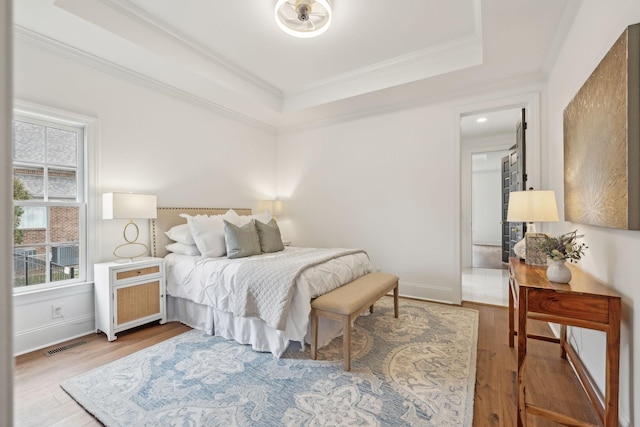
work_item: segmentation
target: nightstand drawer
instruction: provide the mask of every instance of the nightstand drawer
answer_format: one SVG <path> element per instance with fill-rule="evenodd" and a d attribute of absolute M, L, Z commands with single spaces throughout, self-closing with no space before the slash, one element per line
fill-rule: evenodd
<path fill-rule="evenodd" d="M 113 283 L 116 284 L 124 281 L 128 281 L 132 279 L 140 279 L 144 280 L 145 278 L 157 276 L 162 274 L 162 269 L 161 265 L 151 265 L 144 267 L 132 268 L 128 267 L 123 269 L 113 270 Z"/>

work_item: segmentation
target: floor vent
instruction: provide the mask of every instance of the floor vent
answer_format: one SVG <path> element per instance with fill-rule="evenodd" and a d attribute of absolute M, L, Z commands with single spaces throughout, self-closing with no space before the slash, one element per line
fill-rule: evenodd
<path fill-rule="evenodd" d="M 51 356 L 65 351 L 78 346 L 86 344 L 86 341 L 78 341 L 63 346 L 48 350 L 44 352 L 45 357 L 46 356 Z"/>

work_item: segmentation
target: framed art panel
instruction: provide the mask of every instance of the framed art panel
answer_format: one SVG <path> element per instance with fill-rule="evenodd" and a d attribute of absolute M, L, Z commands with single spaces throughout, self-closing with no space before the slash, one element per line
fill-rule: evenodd
<path fill-rule="evenodd" d="M 565 221 L 621 229 L 640 230 L 640 24 L 634 24 L 625 30 L 596 68 L 564 111 L 564 149 Z"/>

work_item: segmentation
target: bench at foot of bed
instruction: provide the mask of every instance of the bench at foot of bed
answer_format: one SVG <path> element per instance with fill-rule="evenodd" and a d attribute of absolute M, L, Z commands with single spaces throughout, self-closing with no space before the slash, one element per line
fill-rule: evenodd
<path fill-rule="evenodd" d="M 311 302 L 311 326 L 312 330 L 311 355 L 314 361 L 317 357 L 318 316 L 320 316 L 343 321 L 343 347 L 344 369 L 349 372 L 351 365 L 351 322 L 368 307 L 372 313 L 374 303 L 393 289 L 394 305 L 394 316 L 398 319 L 398 277 L 394 275 L 380 272 L 368 274 L 318 297 Z"/>

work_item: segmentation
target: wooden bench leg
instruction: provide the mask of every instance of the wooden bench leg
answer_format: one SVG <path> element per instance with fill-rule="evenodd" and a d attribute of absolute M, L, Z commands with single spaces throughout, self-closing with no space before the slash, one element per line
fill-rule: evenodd
<path fill-rule="evenodd" d="M 399 317 L 398 295 L 399 290 L 398 289 L 398 284 L 397 282 L 393 292 L 394 294 L 394 317 L 397 318 Z"/>
<path fill-rule="evenodd" d="M 311 315 L 311 356 L 314 361 L 317 357 L 317 350 L 318 328 L 318 316 L 316 310 L 312 308 Z"/>
<path fill-rule="evenodd" d="M 345 371 L 350 371 L 351 361 L 351 315 L 343 315 L 343 353 L 344 361 L 343 363 Z"/>

